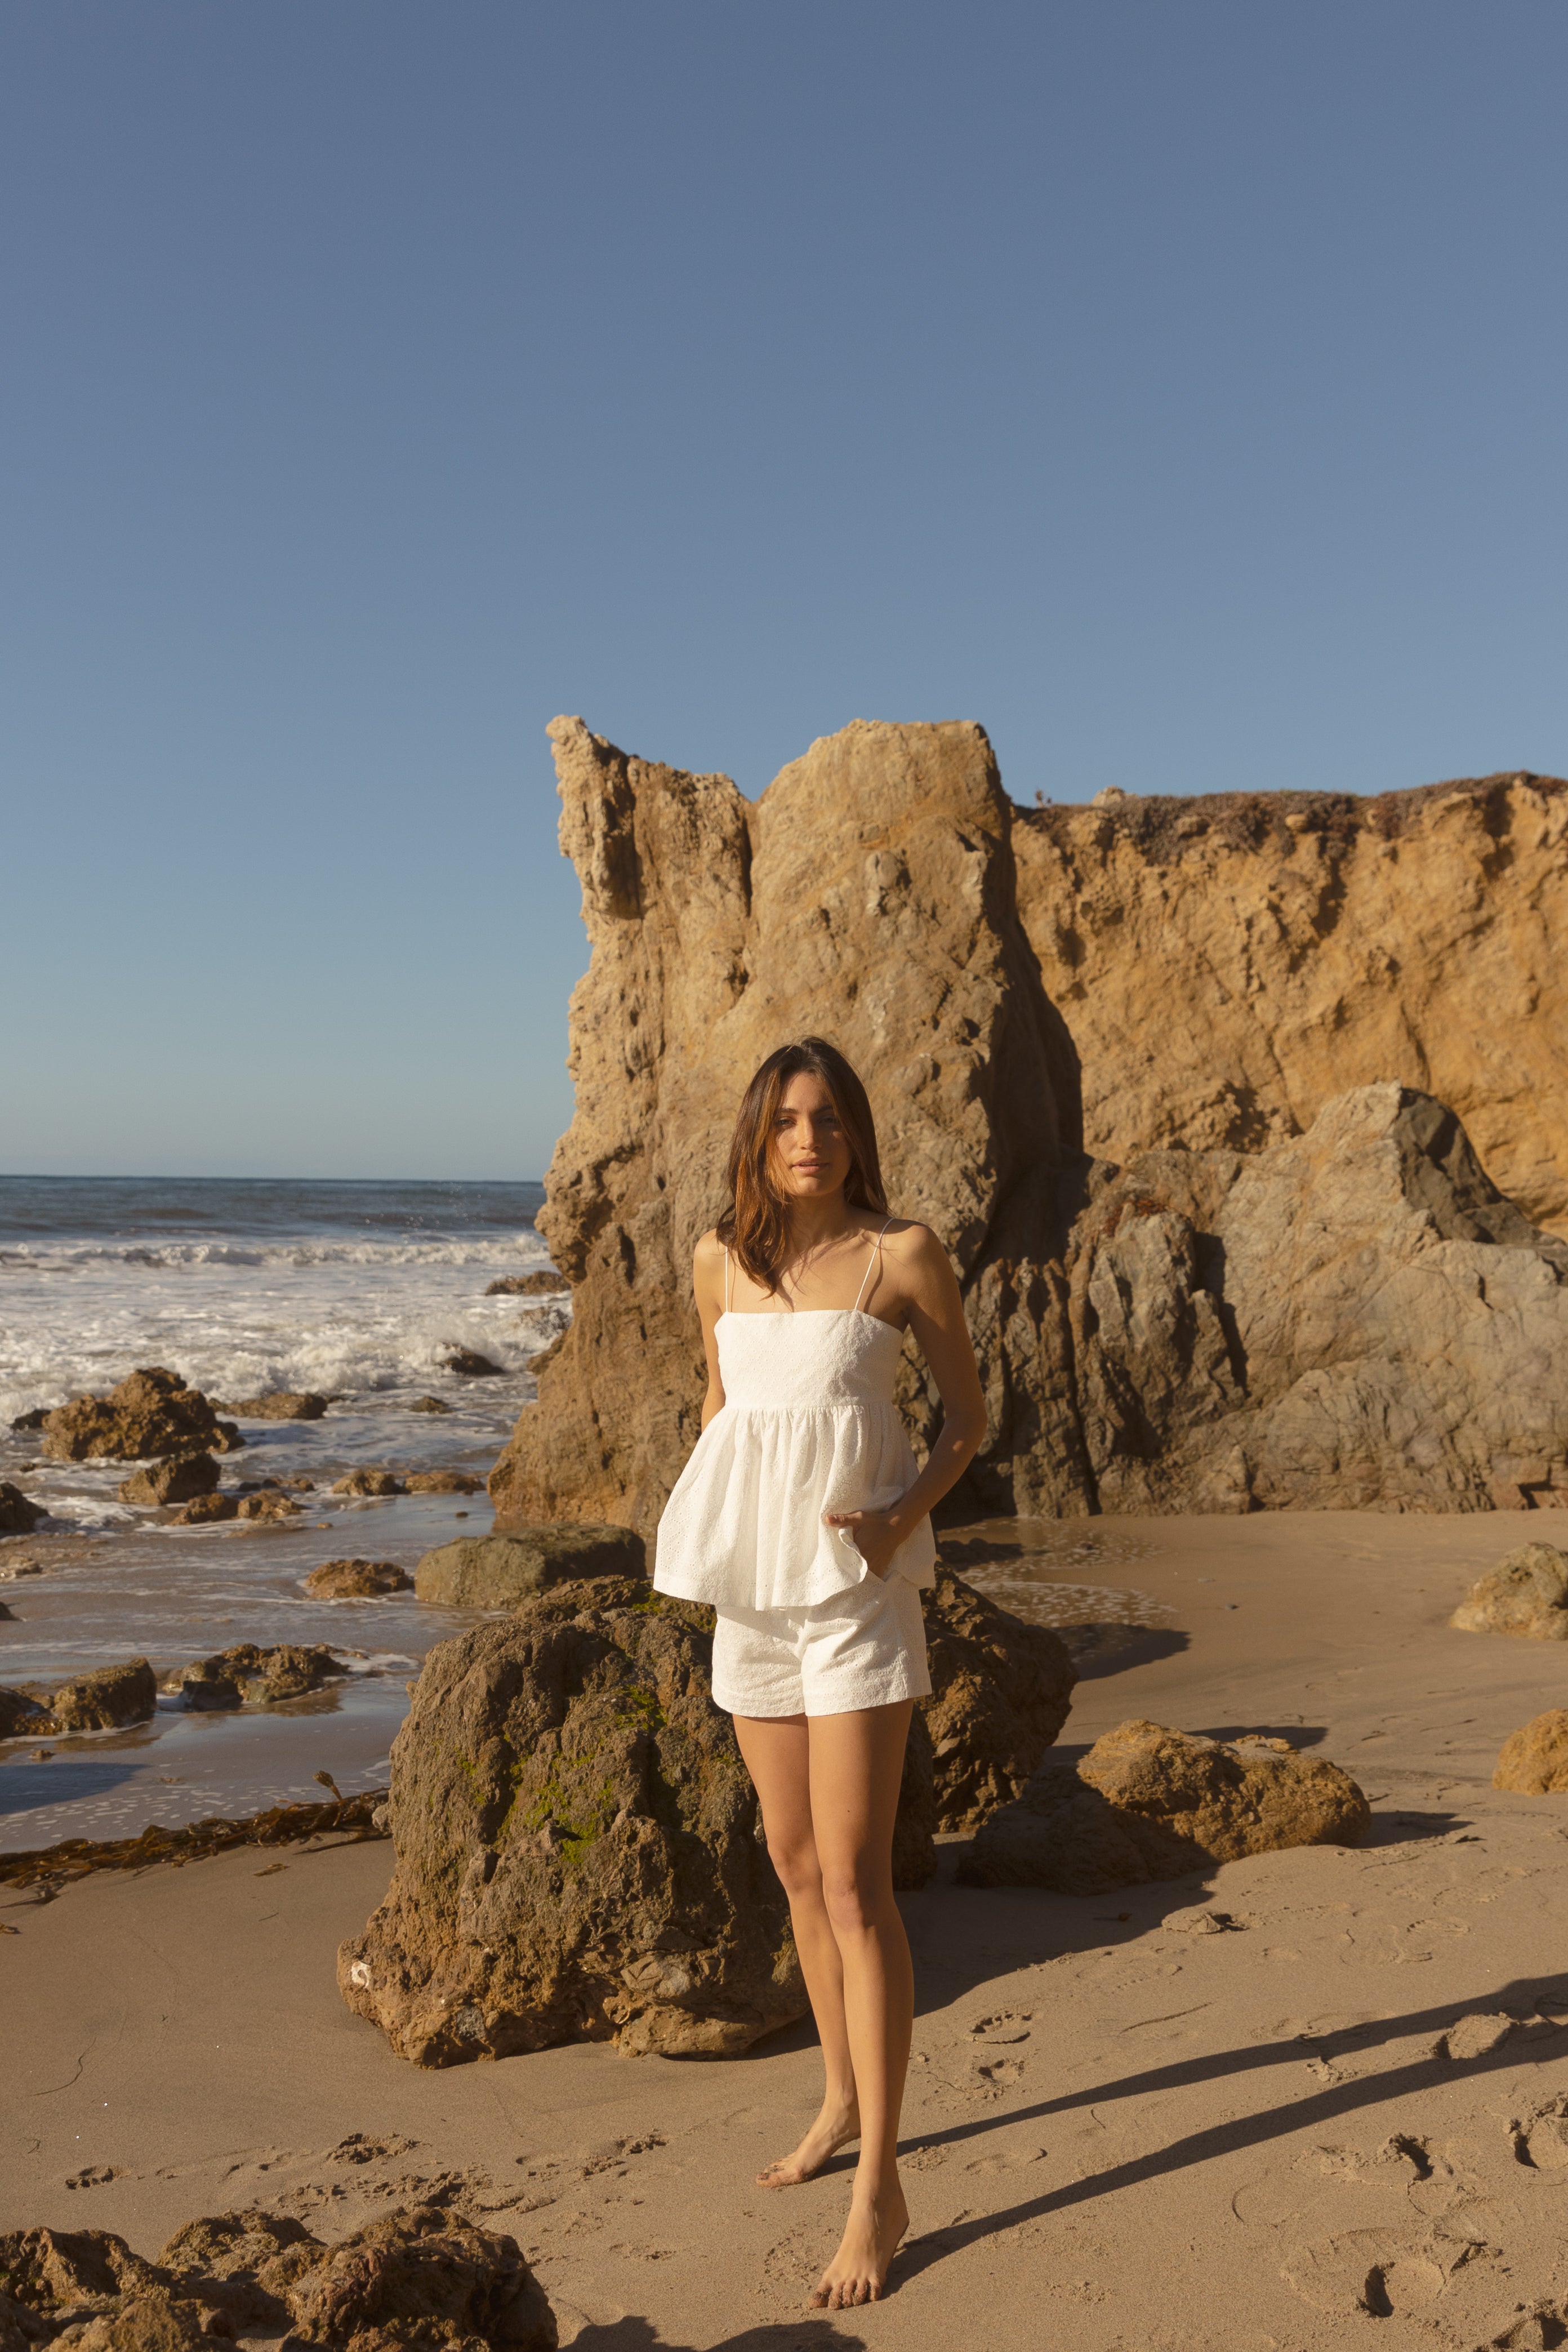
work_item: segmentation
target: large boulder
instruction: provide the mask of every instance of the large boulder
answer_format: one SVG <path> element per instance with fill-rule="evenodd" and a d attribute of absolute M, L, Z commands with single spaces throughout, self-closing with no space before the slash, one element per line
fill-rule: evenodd
<path fill-rule="evenodd" d="M 640 1535 L 625 1528 L 560 1523 L 479 1538 L 462 1538 L 431 1550 L 421 1559 L 416 1571 L 416 1589 L 420 1601 L 443 1606 L 494 1609 L 515 1607 L 554 1584 L 606 1575 L 642 1578 L 646 1551 Z"/>
<path fill-rule="evenodd" d="M 1568 1793 L 1568 1710 L 1548 1710 L 1510 1736 L 1500 1751 L 1491 1783 L 1495 1788 L 1530 1794 Z"/>
<path fill-rule="evenodd" d="M 1175 1878 L 1248 1855 L 1306 1844 L 1354 1845 L 1370 1827 L 1370 1810 L 1360 1788 L 1338 1766 L 1297 1755 L 1283 1739 L 1261 1737 L 1225 1743 L 1133 1719 L 1100 1738 L 1074 1771 L 1047 1767 L 1036 1773 L 1019 1801 L 994 1813 L 979 1830 L 957 1873 L 960 1883 L 973 1885 L 1028 1885 L 1069 1894 L 1095 1894 L 1128 1885 Z"/>
<path fill-rule="evenodd" d="M 336 1600 L 380 1597 L 413 1589 L 413 1580 L 399 1564 L 355 1558 L 325 1562 L 304 1578 L 303 1589 L 313 1597 Z"/>
<path fill-rule="evenodd" d="M 364 1930 L 341 1948 L 338 1983 L 348 2005 L 384 2032 L 395 2053 L 427 2066 L 584 2040 L 614 2039 L 622 2049 L 680 2054 L 736 2053 L 806 2011 L 784 1898 L 764 1849 L 755 1797 L 727 1717 L 711 1703 L 706 1612 L 611 1578 L 559 1586 L 428 1654 L 393 1749 L 390 1809 L 397 1866 L 387 1896 Z"/>
<path fill-rule="evenodd" d="M 44 1423 L 44 1452 L 49 1458 L 67 1460 L 110 1458 L 144 1461 L 174 1454 L 233 1452 L 244 1444 L 233 1423 L 219 1421 L 207 1399 L 166 1369 L 153 1367 L 137 1370 L 103 1398 L 82 1395 L 47 1414 Z"/>
<path fill-rule="evenodd" d="M 1479 1580 L 1448 1621 L 1458 1630 L 1503 1633 L 1534 1639 L 1568 1640 L 1568 1555 L 1545 1543 L 1529 1543 L 1511 1551 L 1489 1573 Z"/>
<path fill-rule="evenodd" d="M 1017 1799 L 1067 1720 L 1078 1672 L 1062 1640 L 1048 1629 L 1026 1623 L 942 1566 L 934 1589 L 922 1595 L 932 1692 L 919 1706 L 931 1743 L 936 1826 L 946 1832 L 972 1829 L 1002 1805 Z"/>
<path fill-rule="evenodd" d="M 43 1507 L 34 1503 L 10 1481 L 0 1481 L 0 1535 L 25 1534 L 32 1533 L 47 1514 Z"/>
<path fill-rule="evenodd" d="M 1114 909 L 1082 933 L 1070 899 L 1037 901 L 1026 929 L 1067 925 L 1049 968 L 1072 992 L 1054 1003 L 1026 931 L 1017 895 L 1056 820 L 1014 810 L 982 730 L 855 724 L 786 769 L 755 804 L 724 779 L 636 761 L 571 719 L 553 727 L 563 842 L 578 867 L 593 961 L 573 1003 L 576 1111 L 547 1176 L 541 1229 L 572 1289 L 573 1325 L 535 1360 L 538 1385 L 489 1485 L 500 1522 L 578 1518 L 650 1531 L 698 1433 L 703 1364 L 689 1284 L 689 1249 L 722 1204 L 721 1169 L 738 1095 L 758 1061 L 832 1003 L 881 1119 L 890 1198 L 939 1233 L 957 1266 L 989 1406 L 989 1430 L 960 1498 L 988 1511 L 1477 1510 L 1568 1494 L 1568 1252 L 1495 1187 L 1452 1110 L 1388 1076 L 1420 1076 L 1401 1001 L 1357 945 L 1357 996 L 1383 1005 L 1347 1062 L 1332 991 L 1321 1016 L 1285 1040 L 1314 1064 L 1299 1094 L 1283 1085 L 1244 984 L 1224 1019 L 1241 1024 L 1258 1064 L 1215 1092 L 1161 1094 L 1163 1047 L 1106 1038 L 1144 1073 L 1115 1118 L 1120 1168 L 1087 1156 L 1078 1059 L 1065 1021 L 1094 1023 L 1085 974 L 1093 948 L 1117 955 Z M 1273 890 L 1341 871 L 1324 844 L 1353 834 L 1375 897 L 1394 874 L 1397 834 L 1337 805 L 1235 815 Z M 1434 856 L 1496 822 L 1541 888 L 1557 874 L 1568 791 L 1466 792 L 1410 835 Z M 1511 1129 L 1512 1072 L 1456 1090 L 1483 1118 L 1488 1154 L 1506 1146 L 1523 1198 L 1568 1218 L 1568 1127 Z M 1532 941 L 1514 975 L 1521 1006 L 1547 986 L 1534 902 L 1514 906 L 1515 870 L 1489 886 L 1485 918 L 1502 940 Z M 1161 835 L 1150 887 L 1207 890 L 1207 852 Z M 900 1397 L 917 1439 L 929 1443 L 941 1402 L 911 1359 Z M 1075 814 L 1107 844 L 1142 822 L 1117 808 Z M 1530 1030 L 1542 1068 L 1563 1065 L 1562 1024 Z M 1320 905 L 1330 963 L 1346 949 L 1332 889 Z M 1445 1071 L 1473 1058 L 1473 1028 L 1446 1031 Z M 1212 994 L 1219 984 L 1202 956 L 1180 984 Z M 1249 973 L 1265 951 L 1245 927 L 1232 942 Z M 1294 953 L 1278 964 L 1280 988 L 1304 985 Z M 1103 1060 L 1089 1075 L 1107 1102 L 1119 1083 Z"/>
<path fill-rule="evenodd" d="M 283 1644 L 267 1648 L 245 1643 L 181 1668 L 164 1685 L 167 1690 L 183 1697 L 187 1711 L 228 1711 L 246 1704 L 274 1704 L 309 1695 L 327 1681 L 340 1679 L 348 1672 L 338 1654 L 327 1646 Z"/>
<path fill-rule="evenodd" d="M 120 1664 L 106 1666 L 75 1677 L 54 1689 L 49 1707 L 59 1731 L 84 1731 L 118 1728 L 146 1720 L 155 1713 L 157 1687 L 153 1669 L 145 1657 Z"/>
<path fill-rule="evenodd" d="M 220 1474 L 216 1463 L 209 1454 L 198 1453 L 165 1458 L 136 1472 L 121 1482 L 117 1491 L 120 1501 L 132 1505 L 153 1506 L 184 1503 L 216 1489 Z"/>

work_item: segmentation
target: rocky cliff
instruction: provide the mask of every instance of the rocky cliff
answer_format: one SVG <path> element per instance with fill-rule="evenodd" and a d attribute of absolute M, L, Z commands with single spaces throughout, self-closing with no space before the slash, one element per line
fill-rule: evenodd
<path fill-rule="evenodd" d="M 1067 1020 L 1082 1064 L 1086 1144 L 1116 1162 L 1162 1144 L 1250 1150 L 1306 1129 L 1326 1100 L 1352 1087 L 1390 1079 L 1434 1096 L 1458 1113 L 1492 1180 L 1538 1223 L 1568 1236 L 1568 961 L 1552 950 L 1568 933 L 1568 782 L 1519 774 L 1363 799 L 1328 794 L 1219 795 L 1186 800 L 1103 795 L 1094 806 L 1016 811 L 1013 835 L 1020 911 L 1047 992 Z"/>
<path fill-rule="evenodd" d="M 571 1006 L 576 1115 L 552 1163 L 541 1227 L 574 1291 L 574 1323 L 539 1363 L 539 1392 L 489 1482 L 501 1520 L 597 1519 L 650 1528 L 696 1433 L 702 1378 L 689 1254 L 721 1205 L 719 1180 L 739 1089 L 773 1046 L 814 1028 L 836 1037 L 868 1079 L 894 1206 L 933 1225 L 958 1262 L 991 1412 L 965 1502 L 1033 1513 L 1339 1505 L 1478 1508 L 1568 1495 L 1568 1254 L 1498 1192 L 1444 1104 L 1394 1079 L 1439 1066 L 1540 1214 L 1568 1208 L 1568 1125 L 1546 1082 L 1568 1051 L 1545 928 L 1563 894 L 1568 787 L 1517 780 L 1383 803 L 1116 803 L 1089 811 L 1015 811 L 979 727 L 855 725 L 817 743 L 751 804 L 728 782 L 637 761 L 569 719 L 554 722 L 563 848 L 578 866 L 593 959 Z M 937 1412 L 910 1361 L 901 1397 L 918 1443 Z M 1489 990 L 1500 1012 L 1467 1061 Z"/>

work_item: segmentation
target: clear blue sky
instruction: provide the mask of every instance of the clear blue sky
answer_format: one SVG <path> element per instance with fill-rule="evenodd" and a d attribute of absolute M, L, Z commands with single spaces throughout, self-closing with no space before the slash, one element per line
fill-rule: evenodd
<path fill-rule="evenodd" d="M 1015 795 L 1297 787 L 1374 791 L 1514 765 L 1568 770 L 1568 499 L 1565 496 L 1568 12 L 1560 0 L 0 0 L 0 704 L 5 1040 L 0 1167 L 8 1171 L 537 1175 L 569 1113 L 564 1005 L 584 955 L 542 728 L 563 709 L 639 752 L 763 787 L 783 761 L 853 717 L 982 719 Z"/>

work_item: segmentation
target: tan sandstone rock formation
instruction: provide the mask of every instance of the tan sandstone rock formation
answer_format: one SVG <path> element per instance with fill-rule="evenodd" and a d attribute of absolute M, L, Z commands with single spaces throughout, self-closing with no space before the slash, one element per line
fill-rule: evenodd
<path fill-rule="evenodd" d="M 1458 1630 L 1503 1633 L 1534 1639 L 1568 1640 L 1568 1555 L 1548 1544 L 1531 1543 L 1517 1548 L 1476 1584 L 1448 1621 Z"/>
<path fill-rule="evenodd" d="M 1301 1759 L 1279 1738 L 1261 1738 L 1226 1744 L 1135 1719 L 1101 1737 L 1073 1772 L 1047 1767 L 1034 1776 L 1021 1798 L 984 1822 L 958 1871 L 961 1883 L 978 1885 L 1026 1885 L 1080 1895 L 1179 1876 L 1252 1854 L 1307 1844 L 1356 1844 L 1371 1824 L 1365 1796 L 1347 1774 L 1329 1761 Z"/>
<path fill-rule="evenodd" d="M 1350 1087 L 1391 1079 L 1439 1098 L 1460 1117 L 1494 1182 L 1539 1223 L 1568 1236 L 1568 969 L 1558 945 L 1568 931 L 1568 783 L 1519 773 L 1362 800 L 1332 794 L 1218 795 L 1187 800 L 1128 796 L 1101 806 L 1016 811 L 1014 830 L 1019 908 L 1049 994 L 1067 1020 L 1082 1064 L 1086 1144 L 1115 1162 L 1169 1143 L 1249 1151 L 1307 1129 L 1328 1100 Z"/>
<path fill-rule="evenodd" d="M 1392 1081 L 1218 1126 L 1148 1110 L 1152 1131 L 1185 1147 L 1142 1150 L 1120 1171 L 1083 1154 L 1078 1056 L 1018 913 L 1024 887 L 1040 958 L 1038 852 L 1062 812 L 1025 819 L 1008 803 L 979 728 L 855 725 L 816 745 L 751 804 L 728 782 L 631 760 L 572 719 L 554 722 L 563 846 L 578 865 L 593 959 L 571 1009 L 576 1114 L 552 1160 L 540 1226 L 573 1290 L 573 1324 L 532 1364 L 539 1389 L 489 1481 L 500 1520 L 605 1519 L 650 1530 L 695 1436 L 704 1377 L 689 1280 L 691 1243 L 718 1213 L 727 1133 L 741 1087 L 766 1051 L 813 1028 L 831 1033 L 863 1070 L 877 1111 L 894 1207 L 931 1223 L 957 1262 L 989 1408 L 988 1438 L 954 1501 L 973 1508 L 1044 1513 L 1288 1507 L 1481 1509 L 1551 1499 L 1568 1486 L 1568 1247 L 1533 1226 L 1490 1182 L 1451 1111 Z M 1477 823 L 1494 844 L 1493 897 L 1521 892 L 1520 957 L 1551 894 L 1564 791 L 1529 786 L 1384 813 L 1397 862 Z M 1306 824 L 1235 822 L 1254 862 L 1371 856 L 1381 832 L 1315 832 Z M 934 1428 L 938 1407 L 910 1359 L 900 1392 L 918 1448 Z M 1404 1067 L 1368 1013 L 1364 1056 L 1332 1048 L 1339 1073 Z M 1094 814 L 1115 855 L 1154 854 L 1121 809 Z M 1161 1023 L 1165 974 L 1150 949 L 1139 1040 Z M 1272 980 L 1258 948 L 1245 994 L 1259 1022 Z M 1361 1034 L 1358 996 L 1334 1017 Z M 1048 971 L 1079 971 L 1069 941 Z M 1338 939 L 1324 886 L 1322 938 Z M 1110 1052 L 1083 1028 L 1085 1058 Z M 1109 898 L 1096 936 L 1116 929 Z"/>
<path fill-rule="evenodd" d="M 1500 1754 L 1492 1782 L 1495 1788 L 1531 1794 L 1568 1793 L 1568 1711 L 1557 1709 L 1545 1712 L 1509 1737 Z"/>
<path fill-rule="evenodd" d="M 695 776 L 627 757 L 573 719 L 552 723 L 563 805 L 562 845 L 578 866 L 593 961 L 572 1002 L 575 1118 L 552 1159 L 539 1228 L 573 1290 L 574 1323 L 533 1365 L 540 1391 L 490 1481 L 503 1519 L 589 1518 L 651 1527 L 698 1430 L 702 1356 L 689 1279 L 692 1244 L 722 1207 L 722 1165 L 738 1095 L 756 1066 L 776 1045 L 812 1030 L 830 1032 L 870 1082 L 893 1202 L 939 1230 L 968 1281 L 992 1394 L 994 1453 L 1026 1468 L 1002 1481 L 1024 1501 L 1088 1507 L 1074 1417 L 1057 1367 L 1033 1346 L 1033 1329 L 1061 1280 L 1042 1257 L 1060 1164 L 1079 1140 L 1074 1056 L 1044 992 L 1015 907 L 1010 811 L 984 732 L 974 725 L 853 726 L 816 744 L 751 804 L 724 776 Z"/>

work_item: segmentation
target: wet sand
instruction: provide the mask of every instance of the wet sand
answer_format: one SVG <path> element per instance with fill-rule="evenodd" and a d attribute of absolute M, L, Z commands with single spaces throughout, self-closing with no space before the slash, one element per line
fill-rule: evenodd
<path fill-rule="evenodd" d="M 586 2046 L 433 2074 L 405 2067 L 336 2000 L 332 1952 L 376 1903 L 391 1865 L 385 1844 L 247 1854 L 70 1886 L 51 1905 L 5 1899 L 0 1952 L 14 2035 L 0 2152 L 0 2225 L 109 2226 L 149 2254 L 192 2215 L 256 2203 L 299 2214 L 327 2237 L 437 2184 L 527 2248 L 561 2315 L 563 2339 L 594 2352 L 852 2345 L 1004 2352 L 1324 2352 L 1356 2344 L 1430 2352 L 1558 2342 L 1527 2314 L 1568 2296 L 1568 1801 L 1493 1792 L 1489 1776 L 1505 1734 L 1563 1696 L 1560 1647 L 1450 1633 L 1443 1622 L 1466 1584 L 1518 1540 L 1557 1532 L 1536 1517 L 1405 1518 L 1348 1514 L 988 1528 L 948 1539 L 955 1561 L 1050 1591 L 1078 1580 L 1141 1595 L 1110 1635 L 1092 1639 L 1061 1756 L 1131 1715 L 1204 1731 L 1273 1730 L 1349 1768 L 1374 1801 L 1368 1846 L 1273 1854 L 1170 1885 L 1083 1899 L 952 1886 L 962 1840 L 945 1843 L 938 1884 L 902 1901 L 916 1955 L 919 2011 L 903 2148 L 913 2229 L 884 2305 L 826 2318 L 802 2306 L 842 2221 L 848 2166 L 787 2193 L 755 2189 L 750 2176 L 791 2143 L 814 2105 L 818 2061 L 804 2029 L 731 2063 L 632 2060 Z M 1194 1907 L 1228 1914 L 1228 1927 L 1194 1931 Z"/>

